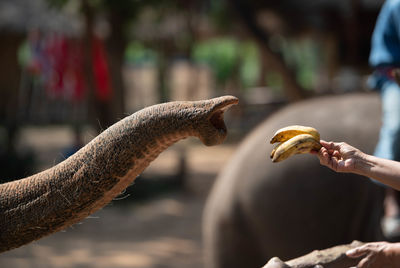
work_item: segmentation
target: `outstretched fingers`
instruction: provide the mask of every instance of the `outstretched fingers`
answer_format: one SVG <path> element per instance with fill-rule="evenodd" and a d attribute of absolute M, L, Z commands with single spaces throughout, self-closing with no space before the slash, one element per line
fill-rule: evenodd
<path fill-rule="evenodd" d="M 321 147 L 321 148 L 317 154 L 320 161 L 320 164 L 327 166 L 328 166 L 328 165 L 330 158 L 328 150 L 324 147 Z"/>
<path fill-rule="evenodd" d="M 317 155 L 319 158 L 321 164 L 326 164 L 329 160 L 329 154 L 326 148 L 322 147 L 317 154 Z"/>
<path fill-rule="evenodd" d="M 320 161 L 320 164 L 331 168 L 336 170 L 337 162 L 338 164 L 338 159 L 337 154 L 336 154 L 328 148 L 331 148 L 328 146 L 324 146 L 324 144 L 320 143 L 323 145 L 318 153 L 318 157 Z"/>
<path fill-rule="evenodd" d="M 368 244 L 355 248 L 351 249 L 346 252 L 346 255 L 351 258 L 357 258 L 365 255 L 370 252 L 370 245 L 372 244 Z"/>
<path fill-rule="evenodd" d="M 346 255 L 351 258 L 362 258 L 357 265 L 357 268 L 370 268 L 393 267 L 399 267 L 398 261 L 399 259 L 398 255 L 400 251 L 400 243 L 376 242 L 371 242 L 373 243 L 368 243 L 360 247 L 355 248 L 350 250 L 346 252 Z"/>
<path fill-rule="evenodd" d="M 331 141 L 329 142 L 324 140 L 320 140 L 320 144 L 325 148 L 329 150 L 336 150 L 340 148 L 339 143 L 336 143 Z"/>
<path fill-rule="evenodd" d="M 353 268 L 365 268 L 369 266 L 372 260 L 372 256 L 373 257 L 370 253 L 371 249 L 370 248 L 370 244 L 366 244 L 366 245 L 352 249 L 346 252 L 346 255 L 351 258 L 358 258 L 364 256 L 365 256 L 357 265 L 357 266 Z"/>
<path fill-rule="evenodd" d="M 344 150 L 347 144 L 342 142 L 336 143 L 338 142 L 329 142 L 322 140 L 320 142 L 322 147 L 318 153 L 319 161 L 320 159 L 320 164 L 328 167 L 332 169 L 337 172 L 348 172 L 352 168 L 354 164 L 354 160 L 350 159 L 346 159 L 346 153 Z"/>

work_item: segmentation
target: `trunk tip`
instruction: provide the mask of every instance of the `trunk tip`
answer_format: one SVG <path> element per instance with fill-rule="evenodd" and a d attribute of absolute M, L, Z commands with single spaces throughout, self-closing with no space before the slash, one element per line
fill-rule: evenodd
<path fill-rule="evenodd" d="M 230 106 L 235 105 L 239 103 L 239 99 L 236 97 L 231 95 L 227 95 L 225 96 L 217 97 L 210 100 L 213 102 L 214 102 L 214 109 L 223 110 L 223 111 L 227 110 Z"/>
<path fill-rule="evenodd" d="M 227 129 L 224 120 L 224 112 L 229 109 L 232 105 L 236 105 L 239 101 L 237 97 L 231 96 L 224 96 L 220 97 L 214 98 L 208 101 L 211 105 L 211 109 L 206 121 L 209 122 L 203 126 L 203 127 L 199 129 L 199 137 L 202 142 L 207 146 L 216 145 L 222 143 L 225 139 L 227 135 Z"/>

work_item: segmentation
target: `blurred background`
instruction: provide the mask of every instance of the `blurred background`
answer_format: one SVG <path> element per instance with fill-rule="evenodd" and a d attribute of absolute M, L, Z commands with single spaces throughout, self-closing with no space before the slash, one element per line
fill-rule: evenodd
<path fill-rule="evenodd" d="M 263 0 L 128 0 L 122 1 L 100 0 L 0 0 L 0 181 L 5 182 L 24 177 L 54 165 L 72 154 L 103 130 L 125 116 L 152 104 L 174 100 L 195 100 L 230 94 L 240 98 L 240 104 L 225 115 L 230 136 L 222 146 L 206 148 L 194 139 L 182 141 L 167 150 L 137 179 L 136 183 L 104 209 L 77 225 L 27 246 L 0 255 L 0 267 L 202 267 L 201 226 L 201 215 L 205 200 L 216 175 L 235 150 L 238 143 L 250 130 L 274 111 L 292 102 L 321 95 L 369 90 L 365 82 L 371 71 L 368 65 L 371 34 L 383 0 Z"/>

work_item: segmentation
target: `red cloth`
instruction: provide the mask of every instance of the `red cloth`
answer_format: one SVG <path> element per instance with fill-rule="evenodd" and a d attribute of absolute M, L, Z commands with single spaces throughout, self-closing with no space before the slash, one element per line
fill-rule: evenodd
<path fill-rule="evenodd" d="M 81 44 L 75 40 L 66 38 L 62 36 L 52 36 L 49 41 L 48 54 L 52 68 L 49 84 L 50 86 L 51 96 L 58 98 L 65 98 L 71 101 L 79 101 L 83 99 L 86 87 L 83 66 L 83 48 Z"/>
<path fill-rule="evenodd" d="M 81 101 L 85 96 L 85 92 L 87 87 L 84 69 L 84 47 L 82 43 L 76 40 L 67 38 L 58 34 L 49 34 L 42 41 L 42 46 L 39 51 L 41 61 L 41 73 L 48 95 L 52 98 L 58 98 L 67 99 L 73 101 Z M 95 37 L 92 42 L 92 64 L 94 79 L 95 95 L 98 100 L 104 102 L 110 101 L 112 93 L 111 78 L 104 45 L 102 40 Z"/>
<path fill-rule="evenodd" d="M 66 71 L 67 67 L 68 57 L 68 46 L 66 41 L 64 37 L 56 34 L 53 34 L 46 38 L 45 43 L 46 43 L 45 50 L 45 54 L 48 60 L 49 68 L 50 68 L 49 75 L 47 83 L 47 89 L 52 97 L 61 97 L 64 92 L 64 75 Z"/>
<path fill-rule="evenodd" d="M 84 66 L 83 57 L 83 48 L 82 43 L 76 40 L 69 40 L 68 44 L 69 49 L 68 51 L 69 57 L 68 73 L 69 71 L 72 81 L 73 90 L 71 98 L 75 101 L 79 101 L 83 99 L 85 95 L 84 95 L 86 88 L 86 83 L 84 75 L 84 71 L 83 66 Z"/>
<path fill-rule="evenodd" d="M 96 95 L 99 100 L 104 101 L 109 101 L 111 97 L 111 93 L 112 91 L 111 87 L 109 70 L 106 57 L 105 49 L 102 41 L 98 38 L 94 38 L 92 43 L 93 59 L 93 68 L 95 80 L 96 90 Z"/>

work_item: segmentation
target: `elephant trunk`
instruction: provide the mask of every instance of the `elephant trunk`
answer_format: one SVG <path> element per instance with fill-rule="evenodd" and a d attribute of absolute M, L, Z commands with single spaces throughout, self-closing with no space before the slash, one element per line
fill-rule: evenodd
<path fill-rule="evenodd" d="M 121 120 L 103 132 L 84 147 L 72 156 L 54 167 L 29 177 L 0 185 L 0 252 L 15 248 L 65 228 L 80 221 L 108 203 L 121 192 L 165 149 L 179 140 L 191 136 L 196 136 L 206 145 L 213 145 L 221 143 L 226 137 L 227 132 L 223 119 L 223 112 L 239 101 L 231 95 L 204 101 L 186 102 L 173 102 L 161 104 L 146 108 Z"/>

